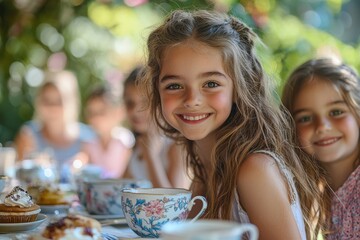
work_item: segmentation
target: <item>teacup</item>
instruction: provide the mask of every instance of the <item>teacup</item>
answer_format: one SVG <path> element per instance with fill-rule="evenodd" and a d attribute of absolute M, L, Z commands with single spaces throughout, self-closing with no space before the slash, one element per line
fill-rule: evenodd
<path fill-rule="evenodd" d="M 147 188 L 152 187 L 151 182 L 147 180 L 125 179 L 85 179 L 82 184 L 83 189 L 85 193 L 84 202 L 86 202 L 85 206 L 87 210 L 90 214 L 103 215 L 116 215 L 123 216 L 123 213 L 121 205 L 121 191 L 125 188 Z"/>
<path fill-rule="evenodd" d="M 239 240 L 244 234 L 248 234 L 248 239 L 253 240 L 258 240 L 258 230 L 256 226 L 252 224 L 240 224 L 240 223 L 222 220 L 203 220 L 203 219 L 196 222 L 185 221 L 180 223 L 172 222 L 165 224 L 161 230 L 161 239 L 166 240 L 224 240 L 222 239 L 231 240 Z"/>
<path fill-rule="evenodd" d="M 191 199 L 192 192 L 185 189 L 171 188 L 154 188 L 144 189 L 138 188 L 140 189 L 123 189 L 121 196 L 122 208 L 128 224 L 131 229 L 138 235 L 145 238 L 159 238 L 161 227 L 168 222 L 177 222 L 186 220 L 187 216 L 194 204 L 195 200 L 200 200 L 202 203 L 202 208 L 195 218 L 192 219 L 191 222 L 196 221 L 205 211 L 207 207 L 207 202 L 205 198 L 201 196 L 197 196 Z"/>

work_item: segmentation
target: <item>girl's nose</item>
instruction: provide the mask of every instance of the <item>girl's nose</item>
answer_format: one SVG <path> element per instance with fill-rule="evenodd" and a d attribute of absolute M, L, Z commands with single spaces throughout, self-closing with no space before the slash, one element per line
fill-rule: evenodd
<path fill-rule="evenodd" d="M 184 106 L 187 108 L 191 108 L 196 107 L 201 105 L 202 99 L 202 95 L 200 91 L 199 90 L 191 89 L 187 89 L 186 94 L 185 92 Z"/>
<path fill-rule="evenodd" d="M 325 132 L 331 130 L 332 126 L 330 121 L 326 117 L 322 117 L 317 120 L 316 131 L 317 134 L 320 134 Z"/>

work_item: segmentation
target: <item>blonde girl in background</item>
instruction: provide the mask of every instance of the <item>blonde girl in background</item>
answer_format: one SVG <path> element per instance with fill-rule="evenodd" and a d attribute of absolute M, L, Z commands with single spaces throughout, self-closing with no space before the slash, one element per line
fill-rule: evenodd
<path fill-rule="evenodd" d="M 131 131 L 121 126 L 125 114 L 120 101 L 119 97 L 112 93 L 110 89 L 104 86 L 99 86 L 92 90 L 86 101 L 85 114 L 87 121 L 96 133 L 97 137 L 93 140 L 84 144 L 84 151 L 89 158 L 89 163 L 101 168 L 101 178 L 122 178 L 127 167 L 132 148 L 134 144 L 134 137 Z"/>
<path fill-rule="evenodd" d="M 319 178 L 317 183 L 323 188 L 323 198 L 327 202 L 321 212 L 328 226 L 325 235 L 326 239 L 360 239 L 360 198 L 359 135 L 360 113 L 360 80 L 358 75 L 348 66 L 336 60 L 323 58 L 310 60 L 297 67 L 289 77 L 283 91 L 283 103 L 289 109 L 295 120 L 297 132 L 301 148 L 308 154 L 321 169 L 321 173 L 327 179 Z"/>
<path fill-rule="evenodd" d="M 190 180 L 187 174 L 185 160 L 184 147 L 178 144 L 171 139 L 163 135 L 152 120 L 149 109 L 146 109 L 146 97 L 135 81 L 142 76 L 143 67 L 136 67 L 128 76 L 124 83 L 124 92 L 123 96 L 129 125 L 135 135 L 135 143 L 128 167 L 126 177 L 138 179 L 149 179 L 152 183 L 153 187 L 172 187 L 189 188 L 190 184 Z"/>
<path fill-rule="evenodd" d="M 36 157 L 37 154 L 45 152 L 53 158 L 60 172 L 60 182 L 69 182 L 72 177 L 72 164 L 75 159 L 85 161 L 81 153 L 82 144 L 94 137 L 92 130 L 86 125 L 78 121 L 80 103 L 77 79 L 73 73 L 69 71 L 63 70 L 55 72 L 45 72 L 44 82 L 38 89 L 34 105 L 35 111 L 33 120 L 26 123 L 21 128 L 15 140 L 17 155 L 19 160 Z"/>
<path fill-rule="evenodd" d="M 258 227 L 261 239 L 314 239 L 312 224 L 313 216 L 311 210 L 319 193 L 311 174 L 307 176 L 306 171 L 314 171 L 311 162 L 299 151 L 300 159 L 294 149 L 292 131 L 288 115 L 284 114 L 274 102 L 272 88 L 254 51 L 255 34 L 242 22 L 236 18 L 225 14 L 206 11 L 187 12 L 179 10 L 172 13 L 163 23 L 150 34 L 147 42 L 148 50 L 147 75 L 142 84 L 148 88 L 151 110 L 158 125 L 169 136 L 182 141 L 186 144 L 188 155 L 187 159 L 195 175 L 191 188 L 194 195 L 204 195 L 208 201 L 207 218 L 233 220 L 243 223 L 253 223 Z"/>

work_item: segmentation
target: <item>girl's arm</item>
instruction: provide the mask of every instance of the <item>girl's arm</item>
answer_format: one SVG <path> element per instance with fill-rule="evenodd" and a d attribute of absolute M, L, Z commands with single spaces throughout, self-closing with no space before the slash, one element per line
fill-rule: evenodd
<path fill-rule="evenodd" d="M 289 189 L 288 185 L 285 181 L 286 179 L 280 172 L 274 159 L 264 154 L 256 153 L 248 157 L 241 165 L 238 173 L 237 182 L 237 189 L 240 201 L 242 206 L 249 216 L 250 222 L 256 225 L 259 230 L 259 239 L 262 240 L 270 239 L 285 240 L 291 239 L 296 240 L 301 238 L 295 219 L 292 213 L 289 195 Z"/>
<path fill-rule="evenodd" d="M 186 167 L 186 154 L 184 146 L 175 143 L 175 142 L 169 147 L 168 156 L 169 163 L 167 174 L 169 180 L 172 187 L 189 189 L 191 181 L 188 175 Z"/>

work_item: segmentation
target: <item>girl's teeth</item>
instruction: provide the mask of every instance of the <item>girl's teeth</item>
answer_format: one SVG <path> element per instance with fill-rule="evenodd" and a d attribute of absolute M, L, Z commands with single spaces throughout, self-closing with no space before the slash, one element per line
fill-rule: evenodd
<path fill-rule="evenodd" d="M 205 118 L 208 116 L 205 114 L 197 116 L 189 116 L 183 115 L 183 118 L 187 120 L 194 121 L 200 120 Z"/>
<path fill-rule="evenodd" d="M 331 140 L 327 140 L 319 142 L 321 144 L 330 144 L 337 141 L 337 139 L 329 139 Z"/>

